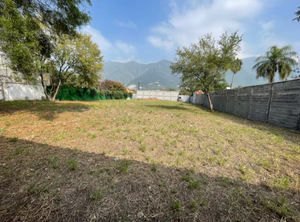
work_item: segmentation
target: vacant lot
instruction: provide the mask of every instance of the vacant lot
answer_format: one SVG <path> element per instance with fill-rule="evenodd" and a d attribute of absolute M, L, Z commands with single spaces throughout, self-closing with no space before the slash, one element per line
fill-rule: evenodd
<path fill-rule="evenodd" d="M 157 101 L 107 101 L 83 103 L 77 102 L 25 102 L 0 103 L 0 221 L 233 221 L 300 221 L 300 134 L 261 123 L 256 123 L 218 112 L 210 113 L 206 109 L 189 104 Z"/>

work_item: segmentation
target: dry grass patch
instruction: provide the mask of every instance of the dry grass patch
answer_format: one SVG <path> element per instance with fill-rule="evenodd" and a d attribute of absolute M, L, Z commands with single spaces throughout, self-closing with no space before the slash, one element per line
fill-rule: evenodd
<path fill-rule="evenodd" d="M 0 217 L 5 221 L 21 220 L 26 221 L 46 220 L 51 221 L 130 221 L 135 220 L 160 221 L 300 221 L 299 169 L 300 161 L 300 135 L 287 130 L 239 118 L 219 112 L 211 113 L 206 109 L 189 104 L 163 101 L 140 101 L 63 102 L 0 102 Z"/>

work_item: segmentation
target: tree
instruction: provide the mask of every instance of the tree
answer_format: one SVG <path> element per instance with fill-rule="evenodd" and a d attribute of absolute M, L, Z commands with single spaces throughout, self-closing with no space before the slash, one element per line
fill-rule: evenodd
<path fill-rule="evenodd" d="M 278 72 L 280 80 L 286 80 L 290 75 L 292 73 L 293 67 L 297 65 L 297 60 L 295 59 L 297 56 L 297 52 L 293 51 L 292 47 L 288 45 L 281 48 L 274 46 L 269 47 L 268 51 L 263 55 L 259 57 L 255 60 L 255 64 L 252 69 L 256 71 L 256 77 L 257 79 L 261 77 L 267 79 L 268 79 L 269 83 L 273 83 L 274 82 L 275 74 Z"/>
<path fill-rule="evenodd" d="M 50 77 L 52 84 L 53 84 L 49 94 L 45 95 L 50 99 L 54 101 L 59 91 L 61 86 L 66 83 L 71 76 L 75 75 L 79 82 L 90 88 L 98 86 L 98 81 L 102 78 L 103 64 L 103 58 L 97 44 L 91 41 L 91 36 L 89 35 L 78 34 L 78 38 L 71 38 L 65 35 L 60 37 L 58 41 L 57 45 L 52 55 L 51 61 L 48 65 L 50 68 Z"/>
<path fill-rule="evenodd" d="M 300 7 L 299 5 L 298 10 L 299 11 L 295 12 L 296 17 L 293 19 L 298 21 L 299 23 L 300 21 Z"/>
<path fill-rule="evenodd" d="M 182 83 L 189 82 L 204 92 L 207 97 L 211 111 L 213 111 L 213 105 L 210 96 L 210 92 L 220 88 L 220 86 L 224 85 L 226 72 L 231 68 L 240 49 L 240 42 L 242 41 L 242 37 L 236 32 L 230 35 L 226 32 L 221 36 L 219 41 L 216 41 L 211 34 L 208 34 L 201 38 L 200 38 L 198 43 L 192 44 L 189 48 L 185 47 L 182 49 L 177 49 L 175 61 L 171 63 L 170 67 L 173 74 L 181 75 L 181 79 Z"/>
<path fill-rule="evenodd" d="M 45 57 L 50 57 L 48 48 L 50 43 L 46 37 L 39 32 L 40 28 L 36 22 L 32 22 L 30 15 L 22 16 L 16 7 L 15 3 L 10 0 L 5 0 L 5 5 L 1 12 L 0 21 L 0 39 L 1 49 L 6 55 L 9 59 L 9 66 L 13 71 L 22 73 L 24 78 L 29 81 L 33 81 L 36 80 L 37 74 L 41 65 Z"/>
<path fill-rule="evenodd" d="M 9 61 L 9 67 L 14 71 L 23 75 L 24 80 L 36 82 L 39 75 L 42 79 L 42 74 L 45 70 L 45 63 L 47 63 L 54 48 L 53 42 L 55 42 L 56 38 L 64 34 L 76 36 L 76 29 L 80 26 L 85 24 L 90 21 L 90 17 L 86 12 L 82 11 L 82 6 L 85 2 L 90 4 L 90 0 L 0 0 L 0 50 L 5 53 Z"/>
<path fill-rule="evenodd" d="M 7 3 L 13 2 L 20 14 L 25 17 L 31 14 L 31 20 L 42 24 L 49 29 L 51 29 L 54 33 L 59 35 L 64 34 L 72 35 L 72 36 L 76 35 L 76 29 L 81 26 L 87 24 L 91 19 L 88 13 L 83 10 L 85 4 L 91 5 L 91 0 L 0 0 L 0 16 L 4 15 L 3 14 L 3 9 Z"/>
<path fill-rule="evenodd" d="M 121 83 L 116 81 L 108 80 L 104 80 L 106 81 L 103 81 L 99 83 L 99 87 L 101 90 L 118 91 L 125 92 L 127 91 L 125 86 Z"/>
<path fill-rule="evenodd" d="M 243 61 L 239 59 L 235 59 L 235 60 L 232 64 L 232 66 L 230 70 L 232 71 L 233 75 L 232 74 L 232 79 L 230 87 L 232 90 L 233 84 L 233 82 L 235 74 L 238 72 L 242 69 Z"/>

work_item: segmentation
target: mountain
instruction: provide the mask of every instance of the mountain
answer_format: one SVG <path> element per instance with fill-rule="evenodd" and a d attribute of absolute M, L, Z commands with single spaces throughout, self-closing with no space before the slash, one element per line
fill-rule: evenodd
<path fill-rule="evenodd" d="M 171 74 L 170 66 L 171 62 L 167 60 L 163 60 L 155 63 L 144 64 L 138 63 L 133 61 L 125 63 L 117 62 L 104 62 L 104 79 L 108 79 L 121 82 L 129 88 L 136 89 L 136 85 L 140 82 L 142 87 L 146 89 L 150 89 L 154 90 L 166 88 L 177 88 L 180 82 L 180 78 Z M 266 84 L 267 80 L 261 79 L 256 79 L 256 73 L 252 69 L 256 57 L 251 57 L 243 59 L 243 65 L 242 70 L 235 75 L 234 80 L 233 87 L 242 86 L 246 86 L 262 84 Z M 226 74 L 226 79 L 229 85 L 230 85 L 232 77 L 232 72 L 228 71 Z M 275 81 L 280 81 L 276 75 Z"/>
<path fill-rule="evenodd" d="M 133 61 L 125 63 L 115 62 L 104 62 L 104 79 L 108 79 L 121 82 L 125 85 L 130 88 L 135 89 L 139 81 L 141 86 L 141 87 L 147 89 L 151 89 L 155 90 L 165 88 L 178 88 L 180 80 L 177 76 L 171 74 L 170 66 L 171 62 L 167 60 L 163 60 L 156 63 L 143 64 L 139 63 Z"/>

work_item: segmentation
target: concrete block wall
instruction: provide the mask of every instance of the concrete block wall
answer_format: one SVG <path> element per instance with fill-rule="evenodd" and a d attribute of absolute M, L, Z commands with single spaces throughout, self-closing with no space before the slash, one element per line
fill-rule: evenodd
<path fill-rule="evenodd" d="M 5 102 L 6 101 L 23 100 L 29 99 L 27 100 L 41 100 L 42 97 L 45 97 L 44 91 L 42 85 L 34 85 L 15 83 L 4 83 L 2 84 L 4 95 L 3 94 Z"/>
<path fill-rule="evenodd" d="M 211 99 L 215 110 L 229 113 L 247 119 L 269 123 L 275 125 L 287 128 L 300 131 L 300 79 L 294 80 L 269 84 L 252 86 L 229 90 L 218 91 L 211 94 Z M 191 100 L 193 103 L 209 107 L 208 101 L 206 95 L 203 94 L 199 95 L 194 94 Z"/>
<path fill-rule="evenodd" d="M 156 98 L 160 100 L 177 101 L 179 94 L 179 92 L 177 91 L 159 91 L 143 90 L 139 90 L 138 89 L 136 98 L 139 99 L 140 99 Z"/>

